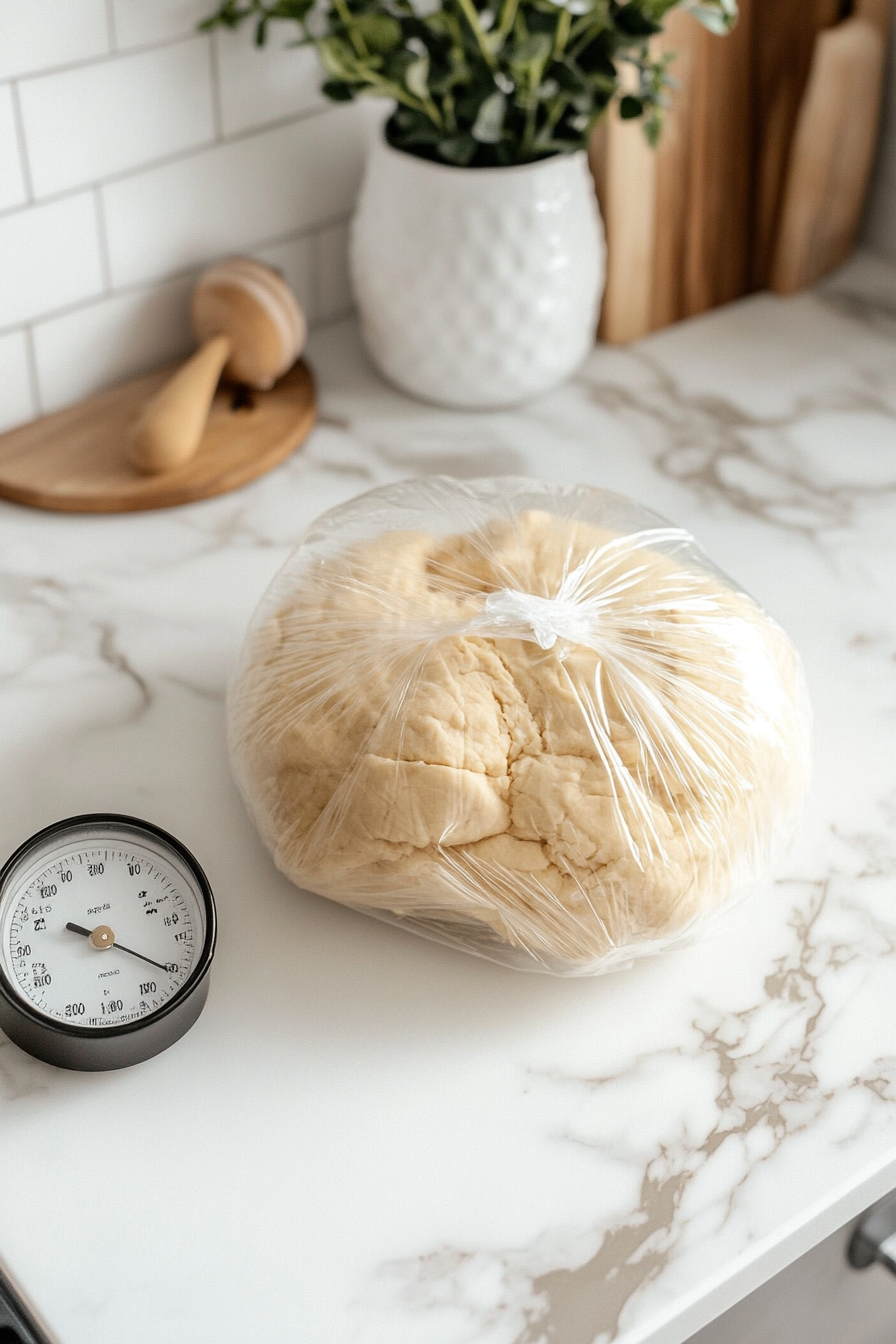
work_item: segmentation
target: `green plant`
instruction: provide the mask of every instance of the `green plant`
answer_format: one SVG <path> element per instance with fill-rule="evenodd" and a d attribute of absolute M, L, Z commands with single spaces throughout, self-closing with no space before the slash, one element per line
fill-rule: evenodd
<path fill-rule="evenodd" d="M 643 118 L 648 139 L 655 144 L 661 125 L 670 57 L 656 59 L 649 50 L 649 38 L 660 31 L 665 13 L 683 4 L 714 32 L 726 32 L 737 18 L 736 0 L 476 0 L 227 0 L 200 26 L 233 28 L 254 17 L 257 44 L 264 44 L 272 20 L 294 21 L 301 31 L 297 44 L 316 46 L 326 75 L 322 92 L 338 102 L 366 94 L 393 99 L 397 105 L 386 126 L 388 143 L 411 154 L 459 166 L 500 166 L 524 163 L 586 147 L 595 122 L 617 95 L 622 118 Z"/>

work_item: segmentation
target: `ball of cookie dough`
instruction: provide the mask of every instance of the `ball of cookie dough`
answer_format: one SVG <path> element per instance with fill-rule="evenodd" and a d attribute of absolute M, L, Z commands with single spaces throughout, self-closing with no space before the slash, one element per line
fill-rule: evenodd
<path fill-rule="evenodd" d="M 776 848 L 792 829 L 807 783 L 808 712 L 800 662 L 784 631 L 707 561 L 688 534 L 609 492 L 516 481 L 453 482 L 442 477 L 374 491 L 319 519 L 275 581 L 250 630 L 230 695 L 230 740 L 236 776 L 253 818 L 279 866 L 296 884 L 472 952 L 512 964 L 570 974 L 595 973 L 668 945 L 764 872 Z"/>

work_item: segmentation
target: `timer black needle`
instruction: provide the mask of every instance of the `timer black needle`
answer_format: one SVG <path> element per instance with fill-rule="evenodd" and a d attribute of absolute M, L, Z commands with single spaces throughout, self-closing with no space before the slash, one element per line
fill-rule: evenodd
<path fill-rule="evenodd" d="M 171 974 L 171 966 L 160 963 L 115 941 L 112 945 L 159 968 Z M 68 922 L 65 927 L 69 930 L 89 938 L 92 936 L 93 931 L 71 922 Z"/>

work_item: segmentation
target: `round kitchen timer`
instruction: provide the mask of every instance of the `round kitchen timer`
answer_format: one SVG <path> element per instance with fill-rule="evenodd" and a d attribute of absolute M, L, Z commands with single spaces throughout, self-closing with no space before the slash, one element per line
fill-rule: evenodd
<path fill-rule="evenodd" d="M 150 823 L 131 817 L 105 813 L 71 817 L 44 829 L 22 844 L 0 870 L 0 1027 L 21 1049 L 50 1064 L 83 1071 L 122 1068 L 150 1058 L 178 1040 L 197 1020 L 207 996 L 216 932 L 215 906 L 210 886 L 198 862 L 176 838 Z"/>

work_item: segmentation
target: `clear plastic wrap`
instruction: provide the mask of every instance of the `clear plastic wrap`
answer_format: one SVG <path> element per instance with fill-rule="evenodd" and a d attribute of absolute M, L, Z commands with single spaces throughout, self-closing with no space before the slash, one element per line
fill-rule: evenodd
<path fill-rule="evenodd" d="M 563 974 L 595 974 L 667 947 L 762 875 L 794 826 L 807 783 L 809 714 L 800 660 L 782 629 L 708 560 L 689 534 L 623 497 L 593 488 L 510 478 L 468 481 L 431 477 L 374 490 L 324 514 L 311 527 L 269 589 L 250 627 L 229 697 L 230 754 L 244 799 L 279 868 L 297 884 L 430 937 L 505 964 Z"/>

